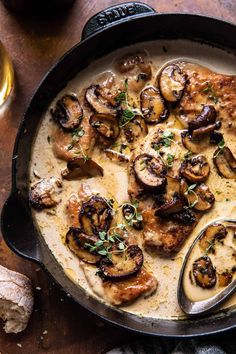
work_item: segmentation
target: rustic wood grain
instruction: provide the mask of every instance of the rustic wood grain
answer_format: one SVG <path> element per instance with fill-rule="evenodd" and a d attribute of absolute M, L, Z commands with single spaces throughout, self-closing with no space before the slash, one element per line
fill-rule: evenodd
<path fill-rule="evenodd" d="M 70 10 L 52 19 L 28 18 L 11 14 L 0 2 L 0 21 L 1 25 L 0 38 L 8 50 L 13 61 L 16 74 L 16 81 L 15 94 L 9 108 L 0 118 L 0 208 L 10 191 L 11 158 L 14 140 L 20 120 L 33 92 L 48 69 L 63 53 L 79 41 L 82 29 L 87 19 L 97 12 L 111 5 L 124 2 L 111 0 L 91 0 L 87 1 L 77 0 Z M 0 264 L 24 273 L 32 279 L 35 289 L 35 309 L 27 330 L 23 333 L 18 335 L 6 335 L 0 328 L 0 353 L 5 354 L 31 353 L 36 354 L 41 353 L 86 354 L 102 353 L 116 345 L 135 338 L 129 332 L 116 328 L 101 320 L 76 304 L 57 287 L 45 272 L 36 265 L 20 258 L 10 251 L 1 238 L 0 240 Z M 198 13 L 221 18 L 236 23 L 236 0 L 177 0 L 173 1 L 157 0 L 144 1 L 160 12 L 185 12 Z"/>

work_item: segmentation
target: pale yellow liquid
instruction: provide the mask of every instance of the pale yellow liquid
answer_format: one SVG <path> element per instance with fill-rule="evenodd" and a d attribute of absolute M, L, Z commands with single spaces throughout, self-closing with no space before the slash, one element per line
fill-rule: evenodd
<path fill-rule="evenodd" d="M 5 49 L 1 42 L 0 43 L 0 106 L 2 106 L 10 95 L 12 91 L 13 87 L 14 79 L 14 73 L 12 64 L 8 54 Z"/>

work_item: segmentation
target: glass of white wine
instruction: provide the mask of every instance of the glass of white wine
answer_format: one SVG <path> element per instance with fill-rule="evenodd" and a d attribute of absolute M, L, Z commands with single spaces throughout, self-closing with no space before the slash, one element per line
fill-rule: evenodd
<path fill-rule="evenodd" d="M 14 82 L 14 72 L 12 63 L 10 58 L 6 50 L 0 40 L 0 107 L 6 102 L 8 98 L 11 94 L 13 90 Z"/>

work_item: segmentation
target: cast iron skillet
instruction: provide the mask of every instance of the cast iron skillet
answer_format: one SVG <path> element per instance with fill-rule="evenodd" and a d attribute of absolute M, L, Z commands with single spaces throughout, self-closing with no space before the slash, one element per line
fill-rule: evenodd
<path fill-rule="evenodd" d="M 40 232 L 34 224 L 28 201 L 28 186 L 29 164 L 33 140 L 42 115 L 47 108 L 50 102 L 72 77 L 95 59 L 118 48 L 138 42 L 163 38 L 168 39 L 181 38 L 195 40 L 219 47 L 236 54 L 236 26 L 216 19 L 187 14 L 157 14 L 153 9 L 146 5 L 132 2 L 109 8 L 91 18 L 85 26 L 82 35 L 82 41 L 65 54 L 60 60 L 47 74 L 39 86 L 30 103 L 22 122 L 16 141 L 14 150 L 12 172 L 12 191 L 4 206 L 2 213 L 2 232 L 5 240 L 11 249 L 21 256 L 38 263 L 52 275 L 58 284 L 84 307 L 113 323 L 140 333 L 163 336 L 182 337 L 188 337 L 219 332 L 236 327 L 236 311 L 226 311 L 204 318 L 181 320 L 171 320 L 143 319 L 128 313 L 107 306 L 88 295 L 85 296 L 84 290 L 80 288 L 67 278 L 47 246 Z"/>

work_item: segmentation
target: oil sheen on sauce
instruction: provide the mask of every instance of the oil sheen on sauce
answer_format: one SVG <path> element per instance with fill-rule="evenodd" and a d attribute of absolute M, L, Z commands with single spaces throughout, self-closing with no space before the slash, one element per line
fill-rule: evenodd
<path fill-rule="evenodd" d="M 148 265 L 152 270 L 159 283 L 157 291 L 154 295 L 146 299 L 140 298 L 133 303 L 122 307 L 122 310 L 130 312 L 143 317 L 164 318 L 182 318 L 184 315 L 178 306 L 176 293 L 179 274 L 184 257 L 189 247 L 197 235 L 206 224 L 223 216 L 232 217 L 236 214 L 236 185 L 235 181 L 231 183 L 231 188 L 227 188 L 226 180 L 219 178 L 213 168 L 207 183 L 215 195 L 216 201 L 212 210 L 203 216 L 179 253 L 173 259 L 162 259 L 157 256 L 152 256 L 144 251 L 144 256 Z M 153 73 L 157 72 L 168 61 L 179 59 L 198 63 L 214 71 L 224 74 L 236 74 L 236 62 L 234 56 L 223 51 L 204 45 L 188 41 L 176 40 L 174 41 L 165 41 L 147 42 L 120 49 L 94 62 L 87 68 L 76 75 L 59 94 L 55 101 L 64 93 L 69 93 L 73 92 L 78 94 L 81 89 L 89 86 L 97 75 L 105 71 L 113 70 L 114 60 L 127 53 L 146 50 L 152 61 Z M 95 280 L 96 294 L 90 288 L 86 279 L 78 258 L 74 256 L 64 244 L 63 241 L 69 226 L 66 218 L 65 209 L 66 202 L 72 193 L 77 193 L 83 180 L 81 181 L 63 181 L 63 192 L 61 196 L 62 201 L 57 205 L 55 214 L 48 211 L 34 212 L 34 217 L 49 248 L 67 276 L 75 283 L 94 296 L 103 301 L 96 295 L 101 293 L 101 288 L 94 271 L 90 269 L 91 275 Z M 35 141 L 32 153 L 30 172 L 30 182 L 33 183 L 38 181 L 34 174 L 34 170 L 42 177 L 60 176 L 61 169 L 65 168 L 66 162 L 55 158 L 52 151 L 50 140 L 46 137 L 50 136 L 53 124 L 48 110 L 42 120 Z M 115 197 L 119 204 L 128 200 L 127 189 L 128 182 L 125 167 L 117 165 L 95 151 L 93 157 L 103 168 L 105 172 L 104 177 L 91 178 L 86 180 L 86 184 L 90 185 L 92 189 L 108 198 Z M 224 308 L 236 305 L 236 294 L 228 302 L 224 304 Z M 236 143 L 228 142 L 232 152 L 236 155 Z M 210 146 L 204 153 L 207 157 L 212 155 L 212 149 Z M 180 128 L 168 120 L 165 124 L 169 127 Z M 221 194 L 214 193 L 217 190 L 222 190 Z"/>

